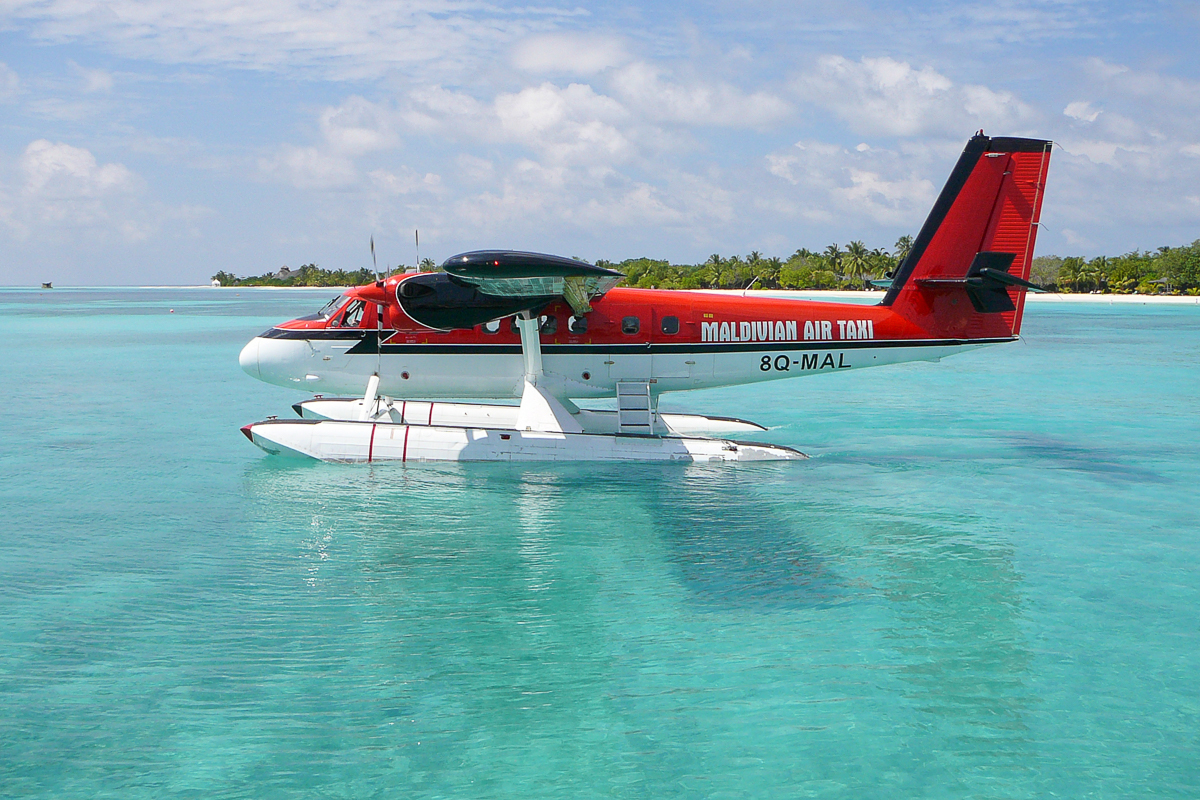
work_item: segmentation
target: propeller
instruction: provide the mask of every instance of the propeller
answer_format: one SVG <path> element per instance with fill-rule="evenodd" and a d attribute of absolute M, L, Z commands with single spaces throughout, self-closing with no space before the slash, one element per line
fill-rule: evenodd
<path fill-rule="evenodd" d="M 381 367 L 382 341 L 384 305 L 376 303 L 376 341 L 377 359 L 376 376 L 380 375 Z M 376 286 L 382 289 L 382 276 L 378 273 L 376 256 L 374 243 L 372 234 L 370 241 L 370 247 L 373 263 L 373 267 L 377 280 Z"/>

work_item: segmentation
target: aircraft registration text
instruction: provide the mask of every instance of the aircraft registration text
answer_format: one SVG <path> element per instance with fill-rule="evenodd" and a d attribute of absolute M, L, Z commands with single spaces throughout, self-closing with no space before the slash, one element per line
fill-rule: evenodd
<path fill-rule="evenodd" d="M 768 321 L 701 322 L 701 342 L 787 342 L 799 340 L 799 322 L 794 320 L 766 320 Z M 838 340 L 863 340 L 875 338 L 873 320 L 810 320 L 803 323 L 803 341 Z"/>

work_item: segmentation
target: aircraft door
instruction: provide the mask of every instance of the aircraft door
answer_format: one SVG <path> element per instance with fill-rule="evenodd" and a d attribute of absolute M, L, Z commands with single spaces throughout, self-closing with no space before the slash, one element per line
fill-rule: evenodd
<path fill-rule="evenodd" d="M 700 339 L 700 328 L 694 308 L 689 307 L 668 312 L 655 312 L 653 370 L 656 378 L 662 379 L 666 390 L 697 387 L 710 384 L 713 375 L 714 361 L 712 354 L 703 352 L 697 343 Z"/>
<path fill-rule="evenodd" d="M 652 321 L 636 315 L 627 315 L 620 320 L 621 337 L 628 342 L 610 352 L 608 359 L 609 376 L 612 381 L 648 381 L 653 377 L 652 368 L 652 355 L 642 327 Z"/>
<path fill-rule="evenodd" d="M 662 313 L 655 309 L 653 313 L 653 327 L 650 333 L 653 344 L 652 351 L 652 371 L 655 378 L 681 380 L 686 381 L 691 378 L 695 363 L 694 354 L 687 352 L 681 345 L 686 343 L 688 339 L 687 330 L 690 326 L 689 314 L 681 314 L 677 311 Z"/>

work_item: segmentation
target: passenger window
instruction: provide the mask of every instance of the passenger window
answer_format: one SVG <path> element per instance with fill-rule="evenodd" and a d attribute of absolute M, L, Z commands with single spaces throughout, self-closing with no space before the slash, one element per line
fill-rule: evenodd
<path fill-rule="evenodd" d="M 515 316 L 510 319 L 510 332 L 515 335 L 519 335 L 520 332 L 518 324 L 518 318 Z"/>
<path fill-rule="evenodd" d="M 623 334 L 629 335 L 633 335 L 638 333 L 640 329 L 640 321 L 638 317 L 634 316 L 627 316 L 622 319 L 621 328 Z"/>
<path fill-rule="evenodd" d="M 679 330 L 679 318 L 675 316 L 667 316 L 662 318 L 661 323 L 661 327 L 662 333 L 669 335 L 677 334 Z"/>
<path fill-rule="evenodd" d="M 568 328 L 571 334 L 582 334 L 587 332 L 587 318 L 583 316 L 573 315 L 568 319 Z"/>
<path fill-rule="evenodd" d="M 481 329 L 484 334 L 493 335 L 499 332 L 501 324 L 500 320 L 492 320 L 482 324 Z"/>
<path fill-rule="evenodd" d="M 554 335 L 557 331 L 557 317 L 553 315 L 544 315 L 540 317 L 540 325 L 539 330 L 542 335 Z"/>

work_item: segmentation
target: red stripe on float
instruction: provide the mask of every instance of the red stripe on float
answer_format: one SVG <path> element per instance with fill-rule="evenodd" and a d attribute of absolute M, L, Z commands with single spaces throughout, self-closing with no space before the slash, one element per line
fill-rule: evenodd
<path fill-rule="evenodd" d="M 402 424 L 406 423 L 405 415 L 407 400 L 402 401 L 401 422 Z"/>
<path fill-rule="evenodd" d="M 410 427 L 406 426 L 403 446 L 402 459 L 402 463 L 406 462 L 407 450 L 408 439 L 409 435 Z"/>
<path fill-rule="evenodd" d="M 432 427 L 432 420 L 434 405 L 431 401 L 429 411 L 428 425 Z"/>
<path fill-rule="evenodd" d="M 368 457 L 368 463 L 371 463 L 373 458 L 373 444 L 375 436 L 377 425 L 373 423 L 370 437 Z"/>

